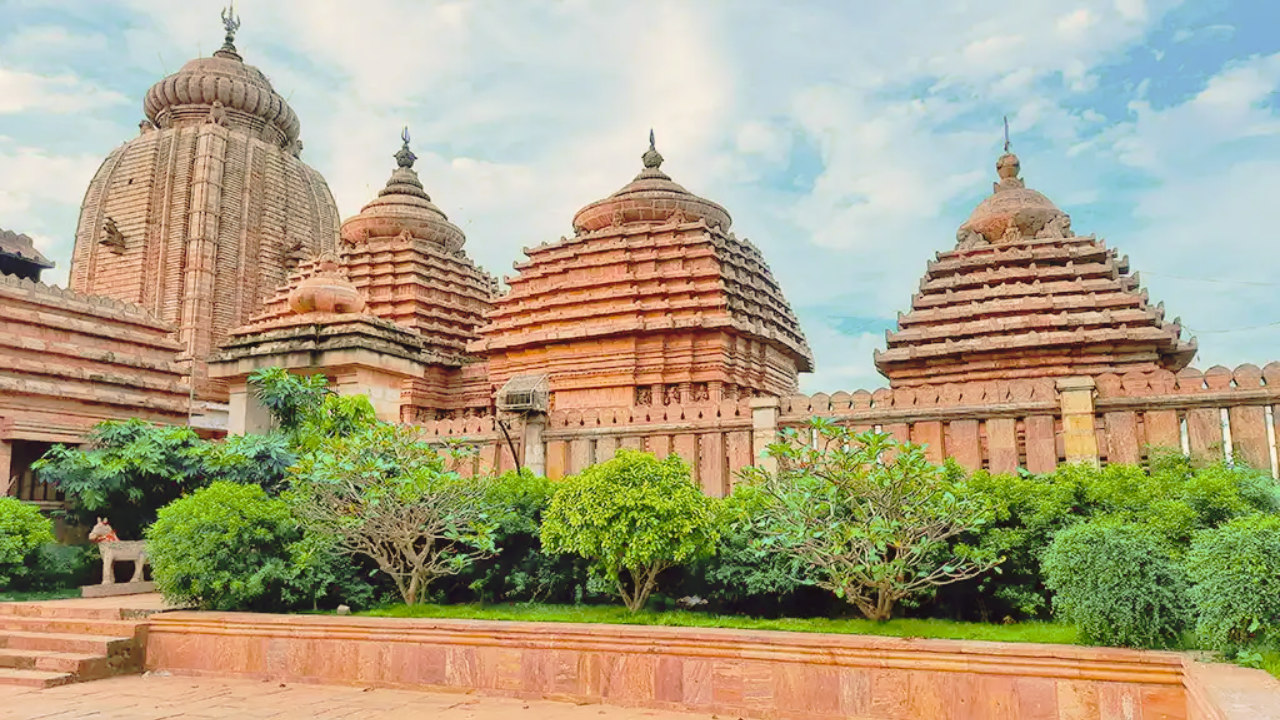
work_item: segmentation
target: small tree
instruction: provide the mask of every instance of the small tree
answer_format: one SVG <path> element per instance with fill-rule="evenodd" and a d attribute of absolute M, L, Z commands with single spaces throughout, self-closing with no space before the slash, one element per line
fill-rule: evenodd
<path fill-rule="evenodd" d="M 749 481 L 758 483 L 771 500 L 762 511 L 767 537 L 763 542 L 781 552 L 795 554 L 816 572 L 815 585 L 830 590 L 873 620 L 888 620 L 896 604 L 948 584 L 977 576 L 1001 562 L 993 553 L 956 543 L 956 536 L 989 523 L 991 511 L 983 503 L 967 498 L 959 484 L 925 458 L 922 447 L 898 443 L 885 433 L 857 433 L 824 420 L 814 419 L 805 443 L 793 430 L 784 441 L 770 446 L 769 453 L 778 460 L 778 472 L 771 473 L 752 467 L 745 472 Z"/>
<path fill-rule="evenodd" d="M 663 461 L 647 453 L 621 449 L 612 460 L 590 467 L 577 476 L 566 479 L 555 494 L 542 522 L 541 541 L 547 551 L 583 556 L 594 563 L 593 570 L 612 584 L 630 611 L 641 610 L 657 586 L 659 574 L 666 569 L 712 553 L 719 537 L 710 500 L 692 483 L 688 467 L 674 454 Z"/>
<path fill-rule="evenodd" d="M 286 494 L 295 513 L 313 531 L 331 536 L 343 552 L 370 557 L 395 583 L 406 605 L 419 603 L 433 580 L 463 571 L 475 560 L 495 553 L 494 541 L 495 525 L 489 502 L 488 478 L 468 479 L 446 469 L 445 460 L 408 427 L 379 424 L 345 437 L 337 437 L 305 455 L 291 470 L 291 490 Z"/>
<path fill-rule="evenodd" d="M 158 510 L 188 492 L 203 485 L 203 456 L 206 444 L 193 430 L 184 426 L 162 426 L 132 419 L 124 422 L 109 421 L 100 423 L 88 434 L 88 451 L 57 444 L 33 465 L 41 479 L 52 484 L 67 495 L 70 506 L 66 514 L 78 524 L 91 526 L 96 516 L 109 515 L 114 528 L 126 539 L 140 539 L 145 528 L 154 521 Z"/>

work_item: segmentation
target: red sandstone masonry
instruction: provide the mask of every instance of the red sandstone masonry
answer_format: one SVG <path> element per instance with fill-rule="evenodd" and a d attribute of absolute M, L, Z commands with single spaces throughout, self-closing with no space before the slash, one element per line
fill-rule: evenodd
<path fill-rule="evenodd" d="M 489 694 L 719 713 L 739 717 L 804 720 L 929 718 L 933 720 L 1048 720 L 1099 719 L 1181 720 L 1189 717 L 1182 657 L 1173 654 L 1116 649 L 711 629 L 444 620 L 317 617 L 178 612 L 152 618 L 146 668 L 192 674 L 235 675 L 276 681 L 355 684 L 372 686 L 474 689 Z"/>

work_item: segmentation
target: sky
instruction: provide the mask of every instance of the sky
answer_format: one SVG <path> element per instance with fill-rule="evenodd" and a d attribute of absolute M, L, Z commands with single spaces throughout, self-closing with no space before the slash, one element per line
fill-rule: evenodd
<path fill-rule="evenodd" d="M 509 276 L 523 249 L 567 235 L 575 210 L 622 187 L 638 172 L 651 127 L 672 179 L 729 209 L 735 233 L 758 244 L 799 318 L 816 356 L 816 371 L 801 378 L 806 393 L 882 387 L 872 361 L 936 252 L 953 248 L 956 228 L 991 190 L 1006 115 L 1025 181 L 1070 214 L 1077 234 L 1095 234 L 1129 257 L 1145 288 L 1200 341 L 1197 367 L 1280 361 L 1280 37 L 1280 3 L 1273 0 L 904 0 L 811 0 L 789 3 L 761 0 L 360 0 L 240 0 L 237 46 L 245 61 L 262 69 L 302 119 L 303 159 L 324 174 L 346 219 L 372 198 L 392 171 L 402 125 L 410 128 L 419 173 L 434 201 L 466 232 L 469 255 L 496 276 Z M 145 90 L 190 59 L 210 54 L 222 44 L 221 2 L 199 0 L 0 0 L 0 227 L 27 233 L 58 266 L 45 279 L 64 284 L 80 204 L 91 177 L 111 149 L 136 135 Z"/>

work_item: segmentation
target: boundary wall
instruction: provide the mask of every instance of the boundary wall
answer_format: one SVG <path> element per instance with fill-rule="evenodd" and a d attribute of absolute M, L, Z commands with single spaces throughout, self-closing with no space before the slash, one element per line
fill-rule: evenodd
<path fill-rule="evenodd" d="M 506 430 L 494 416 L 439 420 L 420 424 L 429 438 L 472 445 L 479 451 L 470 470 L 515 468 L 517 456 L 523 465 L 557 479 L 611 458 L 620 447 L 644 450 L 663 456 L 675 452 L 689 464 L 703 489 L 714 496 L 729 493 L 742 467 L 771 462 L 762 452 L 788 428 L 804 434 L 810 418 L 821 417 L 862 430 L 879 430 L 925 446 L 934 462 L 951 457 L 970 470 L 1050 472 L 1063 463 L 1146 463 L 1153 449 L 1165 448 L 1191 455 L 1199 464 L 1222 460 L 1247 464 L 1280 477 L 1277 448 L 1280 431 L 1280 361 L 1262 368 L 1245 364 L 1233 370 L 1219 366 L 1208 369 L 1051 379 L 998 381 L 741 400 L 602 410 L 553 411 L 546 416 L 506 421 Z"/>

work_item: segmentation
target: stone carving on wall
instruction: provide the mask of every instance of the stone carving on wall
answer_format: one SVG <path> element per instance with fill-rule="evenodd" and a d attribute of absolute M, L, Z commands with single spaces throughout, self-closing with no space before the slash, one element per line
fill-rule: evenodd
<path fill-rule="evenodd" d="M 301 240 L 293 243 L 287 251 L 284 257 L 284 265 L 288 273 L 291 273 L 295 271 L 302 261 L 306 260 L 308 256 L 307 249 Z"/>
<path fill-rule="evenodd" d="M 1006 227 L 1000 239 L 1001 243 L 1011 243 L 1021 241 L 1023 238 L 1022 233 L 1014 218 L 1010 218 Z"/>
<path fill-rule="evenodd" d="M 705 383 L 697 383 L 691 386 L 691 400 L 694 402 L 707 402 L 710 398 L 708 385 Z"/>
<path fill-rule="evenodd" d="M 672 224 L 682 224 L 687 222 L 687 217 L 681 208 L 676 208 L 670 215 L 668 218 L 668 222 Z"/>
<path fill-rule="evenodd" d="M 956 235 L 957 245 L 957 249 L 971 249 L 984 246 L 989 245 L 985 238 L 978 232 L 970 228 L 966 225 L 962 225 L 958 230 Z"/>
<path fill-rule="evenodd" d="M 611 220 L 611 225 L 614 227 L 618 227 L 624 225 L 624 216 L 621 209 L 614 210 Z"/>
<path fill-rule="evenodd" d="M 1065 213 L 1056 216 L 1045 225 L 1041 230 L 1036 233 L 1036 238 L 1059 239 L 1063 239 L 1075 237 L 1075 235 L 1071 228 L 1071 221 L 1069 215 Z"/>
<path fill-rule="evenodd" d="M 156 130 L 156 126 L 148 119 L 144 119 L 139 122 L 139 135 L 144 135 Z"/>
<path fill-rule="evenodd" d="M 651 388 L 645 387 L 637 387 L 635 395 L 635 406 L 650 406 L 653 401 L 652 392 Z"/>
<path fill-rule="evenodd" d="M 300 159 L 303 149 L 303 143 L 301 139 L 296 139 L 289 143 L 288 143 L 285 149 L 291 155 L 296 158 Z"/>
<path fill-rule="evenodd" d="M 678 385 L 668 385 L 665 390 L 664 399 L 664 405 L 679 405 L 681 402 L 681 392 Z"/>
<path fill-rule="evenodd" d="M 123 234 L 118 228 L 116 223 L 113 218 L 107 217 L 104 222 L 102 233 L 101 243 L 117 254 L 122 253 L 125 249 L 125 239 Z"/>

